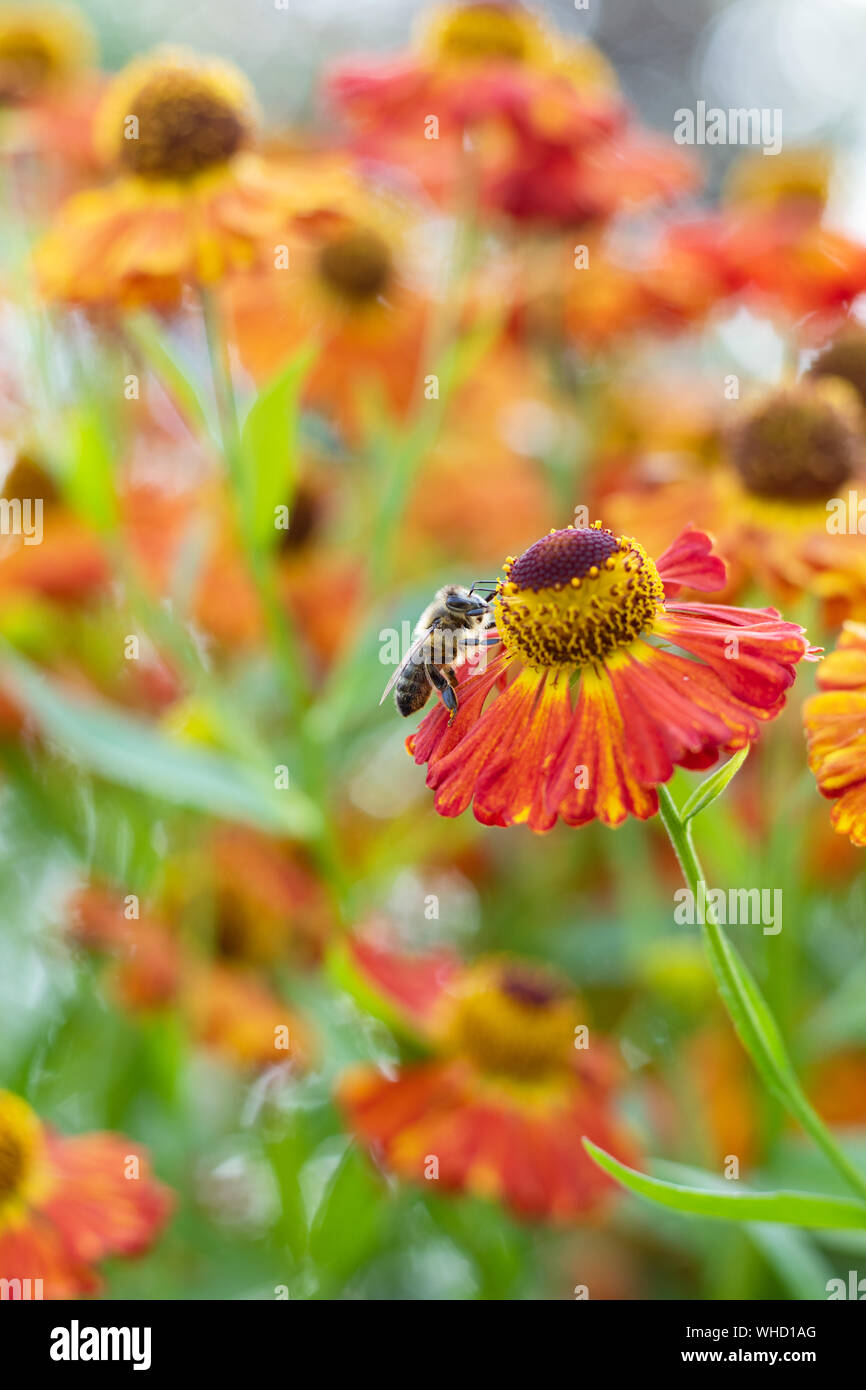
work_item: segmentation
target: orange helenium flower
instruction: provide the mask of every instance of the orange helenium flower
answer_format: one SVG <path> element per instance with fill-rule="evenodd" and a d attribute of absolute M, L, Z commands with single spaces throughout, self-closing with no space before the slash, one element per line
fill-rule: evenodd
<path fill-rule="evenodd" d="M 187 949 L 167 921 L 147 915 L 128 921 L 122 900 L 108 890 L 92 885 L 81 890 L 72 902 L 69 927 L 73 938 L 89 949 L 108 952 L 118 960 L 114 986 L 122 1004 L 135 1012 L 173 1006 L 188 1026 L 192 1040 L 242 1067 L 273 1065 L 290 1061 L 295 1069 L 305 1068 L 314 1051 L 310 1031 L 294 1009 L 288 1007 L 258 971 L 204 959 Z"/>
<path fill-rule="evenodd" d="M 536 964 L 507 958 L 487 958 L 467 968 L 444 950 L 406 959 L 364 940 L 348 946 L 352 968 L 435 1053 L 434 1059 L 400 1066 L 390 1078 L 369 1065 L 354 1069 L 340 1083 L 338 1098 L 352 1130 L 400 1177 L 422 1182 L 435 1158 L 438 1185 L 500 1200 L 520 1217 L 565 1224 L 595 1212 L 613 1192 L 610 1182 L 588 1158 L 581 1143 L 584 1135 L 629 1161 L 632 1145 L 612 1107 L 615 1065 L 604 1044 L 592 1037 L 588 1048 L 577 1049 L 575 1029 L 586 1020 L 569 988 Z"/>
<path fill-rule="evenodd" d="M 731 208 L 698 221 L 673 226 L 663 239 L 659 263 L 687 281 L 705 281 L 708 301 L 737 298 L 760 313 L 781 318 L 786 325 L 812 317 L 812 332 L 828 331 L 844 318 L 852 302 L 866 289 L 866 247 L 814 219 L 783 205 L 773 208 Z"/>
<path fill-rule="evenodd" d="M 0 3 L 0 107 L 23 106 L 38 102 L 50 94 L 68 87 L 93 60 L 94 47 L 91 35 L 82 17 L 65 6 L 27 3 Z"/>
<path fill-rule="evenodd" d="M 680 458 L 666 458 L 657 473 L 650 454 L 628 471 L 621 456 L 609 469 L 610 489 L 600 487 L 596 500 L 615 528 L 628 531 L 639 524 L 648 548 L 686 522 L 712 528 L 731 568 L 729 598 L 754 582 L 775 602 L 789 602 L 806 593 L 820 599 L 830 627 L 847 617 L 860 618 L 866 610 L 866 556 L 860 535 L 849 530 L 850 500 L 862 480 L 864 464 L 859 401 L 851 383 L 816 374 L 793 385 L 774 389 L 753 402 L 743 401 L 733 425 L 726 428 L 720 446 L 713 441 L 709 420 L 706 446 L 711 462 L 695 456 L 699 450 L 692 445 Z"/>
<path fill-rule="evenodd" d="M 243 363 L 257 379 L 268 379 L 306 345 L 318 348 L 305 383 L 304 399 L 339 427 L 350 440 L 357 436 L 362 416 L 358 401 L 371 391 L 383 394 L 393 415 L 403 417 L 416 396 L 431 304 L 421 286 L 412 285 L 397 210 L 378 206 L 369 198 L 365 210 L 357 194 L 358 211 L 300 219 L 285 241 L 289 257 L 288 269 L 265 265 L 253 273 L 227 281 L 223 297 Z"/>
<path fill-rule="evenodd" d="M 151 1176 L 145 1158 L 133 1141 L 116 1134 L 94 1133 L 65 1138 L 47 1128 L 24 1101 L 9 1092 L 0 1091 L 0 1280 L 31 1280 L 42 1280 L 43 1297 L 64 1299 L 99 1290 L 99 1279 L 93 1266 L 110 1255 L 138 1255 L 151 1244 L 168 1218 L 172 1203 L 170 1191 Z M 132 1174 L 131 1158 L 137 1158 L 137 1175 Z"/>
<path fill-rule="evenodd" d="M 590 43 L 570 43 L 546 29 L 519 3 L 487 3 L 483 1 L 444 8 L 414 51 L 397 59 L 360 61 L 342 65 L 331 75 L 330 94 L 355 129 L 355 148 L 365 157 L 404 168 L 435 197 L 466 196 L 470 185 L 482 205 L 518 223 L 570 226 L 608 218 L 626 204 L 675 195 L 695 182 L 691 161 L 650 132 L 635 128 L 607 62 Z M 430 119 L 436 120 L 435 138 L 430 138 Z M 471 136 L 471 153 L 467 156 L 466 135 Z"/>
<path fill-rule="evenodd" d="M 761 723 L 779 714 L 799 660 L 812 653 L 801 627 L 782 621 L 777 611 L 675 601 L 681 587 L 713 592 L 725 585 L 725 567 L 705 533 L 686 529 L 655 564 L 637 542 L 596 525 L 553 531 L 507 565 L 494 604 L 502 648 L 485 669 L 461 681 L 458 713 L 450 723 L 444 706 L 436 707 L 406 744 L 417 763 L 429 763 L 427 779 L 440 815 L 457 816 L 474 800 L 475 818 L 488 825 L 528 824 L 535 831 L 549 831 L 558 818 L 575 827 L 597 818 L 614 827 L 631 814 L 644 820 L 658 811 L 657 785 L 669 779 L 676 765 L 705 769 L 723 752 L 743 747 L 758 737 Z M 484 708 L 495 686 L 501 692 Z M 518 671 L 507 685 L 508 670 Z"/>
<path fill-rule="evenodd" d="M 131 63 L 110 85 L 96 118 L 96 140 L 117 176 L 107 187 L 79 193 L 61 209 L 51 231 L 36 250 L 36 266 L 42 289 L 48 297 L 82 303 L 176 303 L 184 284 L 211 284 L 232 271 L 247 269 L 272 252 L 286 221 L 289 191 L 248 148 L 255 120 L 254 101 L 243 76 L 229 65 L 173 50 L 162 50 Z"/>
<path fill-rule="evenodd" d="M 809 765 L 817 780 L 819 789 L 825 797 L 836 800 L 831 817 L 834 828 L 858 846 L 866 846 L 866 625 L 849 621 L 844 627 L 836 650 L 827 657 L 817 679 L 822 690 L 805 703 L 804 716 L 809 752 Z"/>

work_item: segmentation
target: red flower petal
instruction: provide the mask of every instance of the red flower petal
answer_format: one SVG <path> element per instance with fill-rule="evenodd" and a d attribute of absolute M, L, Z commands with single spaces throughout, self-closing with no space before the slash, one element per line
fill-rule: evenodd
<path fill-rule="evenodd" d="M 723 589 L 727 579 L 727 569 L 723 560 L 712 553 L 713 540 L 703 532 L 688 526 L 656 562 L 658 572 L 665 585 L 666 597 L 673 597 L 684 587 L 707 592 Z"/>
<path fill-rule="evenodd" d="M 623 719 L 608 674 L 586 670 L 583 674 L 571 728 L 553 767 L 547 789 L 547 802 L 569 825 L 581 825 L 597 817 L 610 826 L 618 826 L 630 813 L 643 820 L 651 816 L 658 810 L 657 793 L 640 785 L 632 770 Z"/>
<path fill-rule="evenodd" d="M 101 1284 L 96 1274 L 72 1254 L 59 1231 L 34 1212 L 24 1224 L 9 1226 L 0 1233 L 0 1280 L 30 1280 L 31 1297 L 41 1296 L 53 1300 L 74 1298 L 97 1291 Z M 33 1283 L 41 1279 L 41 1290 Z"/>
<path fill-rule="evenodd" d="M 451 751 L 431 759 L 426 784 L 436 791 L 435 806 L 441 815 L 454 816 L 463 813 L 479 790 L 482 774 L 489 771 L 484 799 L 475 808 L 476 816 L 486 824 L 508 825 L 512 818 L 511 806 L 504 795 L 498 795 L 495 769 L 508 763 L 531 779 L 534 770 L 521 760 L 521 751 L 526 741 L 532 738 L 533 712 L 545 677 L 527 669 L 505 690 Z M 532 788 L 527 784 L 520 794 L 518 808 L 525 820 L 533 804 Z"/>
<path fill-rule="evenodd" d="M 391 1081 L 369 1067 L 349 1075 L 339 1093 L 352 1128 L 402 1177 L 421 1182 L 431 1158 L 438 1162 L 438 1183 L 444 1188 L 502 1200 L 520 1217 L 561 1222 L 573 1221 L 599 1206 L 613 1192 L 610 1182 L 587 1157 L 581 1142 L 584 1135 L 630 1161 L 630 1147 L 608 1105 L 606 1091 L 575 1081 L 540 1104 L 536 1096 L 524 1098 L 518 1087 L 490 1090 L 466 1063 L 455 1061 L 409 1066 Z"/>
<path fill-rule="evenodd" d="M 754 611 L 684 604 L 669 606 L 665 617 L 656 623 L 655 632 L 666 636 L 714 670 L 731 693 L 751 706 L 776 712 L 781 706 L 785 692 L 794 681 L 796 664 L 809 652 L 801 627 L 782 621 L 774 610 Z"/>
<path fill-rule="evenodd" d="M 503 674 L 509 658 L 501 652 L 488 665 L 485 671 L 460 679 L 458 695 L 459 705 L 457 713 L 449 723 L 449 712 L 438 699 L 435 707 L 424 719 L 416 732 L 406 740 L 407 750 L 418 765 L 428 762 L 432 764 L 445 756 L 459 741 L 480 716 L 484 702 L 493 686 Z"/>
<path fill-rule="evenodd" d="M 90 1264 L 111 1253 L 134 1254 L 148 1248 L 167 1219 L 173 1202 L 170 1191 L 151 1177 L 148 1166 L 134 1142 L 118 1134 L 95 1133 L 69 1138 L 48 1134 L 49 1152 L 59 1179 L 40 1211 L 60 1232 L 72 1256 Z M 129 1157 L 139 1158 L 138 1176 L 127 1176 Z"/>
<path fill-rule="evenodd" d="M 389 1003 L 395 1005 L 407 1019 L 424 1026 L 444 990 L 448 987 L 461 966 L 459 957 L 448 948 L 416 955 L 407 955 L 380 946 L 366 936 L 349 938 L 346 944 L 355 967 L 379 994 Z"/>

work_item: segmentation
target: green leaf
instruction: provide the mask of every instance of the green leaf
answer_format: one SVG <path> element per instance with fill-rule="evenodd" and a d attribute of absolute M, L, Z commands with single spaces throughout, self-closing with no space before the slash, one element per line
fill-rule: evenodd
<path fill-rule="evenodd" d="M 168 341 L 151 314 L 140 313 L 127 317 L 123 328 L 138 350 L 145 364 L 165 387 L 191 426 L 204 436 L 216 440 L 215 424 L 194 380 L 192 369 Z"/>
<path fill-rule="evenodd" d="M 760 1222 L 750 1224 L 747 1229 L 751 1239 L 774 1270 L 778 1279 L 784 1284 L 796 1299 L 809 1300 L 825 1296 L 828 1282 L 833 1276 L 833 1267 L 816 1249 L 809 1237 L 793 1227 Z"/>
<path fill-rule="evenodd" d="M 7 649 L 0 656 L 0 679 L 30 712 L 44 733 L 57 743 L 60 751 L 97 775 L 167 801 L 212 815 L 250 824 L 274 833 L 309 839 L 318 829 L 318 810 L 303 794 L 291 787 L 280 791 L 274 787 L 273 768 L 257 768 L 210 749 L 174 740 L 150 724 L 102 702 L 73 695 L 54 685 L 37 669 Z"/>
<path fill-rule="evenodd" d="M 807 1300 L 824 1295 L 828 1281 L 833 1275 L 833 1268 L 816 1247 L 812 1237 L 794 1226 L 762 1222 L 749 1222 L 744 1225 L 744 1231 L 794 1298 Z M 682 1186 L 704 1187 L 709 1190 L 729 1194 L 731 1183 L 717 1175 L 683 1164 L 666 1161 L 653 1166 L 660 1170 L 658 1176 L 668 1178 Z M 842 1239 L 853 1239 L 849 1231 Z M 828 1238 L 825 1230 L 821 1238 Z"/>
<path fill-rule="evenodd" d="M 310 1253 L 315 1261 L 331 1280 L 342 1283 L 370 1257 L 379 1244 L 385 1215 L 383 1204 L 385 1190 L 366 1159 L 353 1144 L 346 1149 L 330 1181 L 315 1215 L 310 1233 Z"/>
<path fill-rule="evenodd" d="M 304 347 L 261 392 L 251 406 L 243 425 L 241 435 L 241 458 L 247 520 L 252 538 L 263 548 L 273 547 L 280 533 L 275 524 L 276 509 L 281 506 L 289 507 L 293 498 L 298 468 L 298 434 L 300 393 L 315 354 L 313 350 Z"/>
<path fill-rule="evenodd" d="M 733 755 L 727 762 L 717 769 L 699 785 L 686 801 L 680 812 L 681 822 L 685 824 L 712 804 L 722 793 L 741 767 L 749 753 L 749 745 Z"/>
<path fill-rule="evenodd" d="M 64 490 L 72 507 L 99 532 L 110 532 L 117 528 L 118 513 L 114 474 L 114 452 L 102 418 L 96 409 L 85 407 L 75 412 L 65 427 L 66 444 L 62 458 Z"/>
<path fill-rule="evenodd" d="M 719 992 L 739 1036 L 768 1087 L 811 1136 L 865 1205 L 866 1201 L 866 1177 L 844 1151 L 801 1089 L 777 1024 L 756 983 L 736 950 L 728 940 L 714 913 L 707 913 L 702 924 L 702 933 Z M 659 788 L 660 813 L 691 890 L 695 894 L 704 876 L 692 842 L 690 827 L 683 822 L 667 787 L 662 784 Z"/>
<path fill-rule="evenodd" d="M 693 1188 L 655 1178 L 628 1167 L 584 1137 L 584 1148 L 595 1163 L 630 1191 L 660 1205 L 683 1213 L 715 1219 L 777 1223 L 819 1229 L 849 1229 L 866 1228 L 866 1205 L 851 1199 L 804 1192 L 786 1191 L 755 1192 L 741 1189 L 725 1192 Z"/>

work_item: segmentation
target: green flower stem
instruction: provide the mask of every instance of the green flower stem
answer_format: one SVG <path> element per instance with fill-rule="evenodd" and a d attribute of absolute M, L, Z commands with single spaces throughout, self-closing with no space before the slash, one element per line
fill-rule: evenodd
<path fill-rule="evenodd" d="M 263 610 L 273 646 L 278 671 L 290 708 L 297 712 L 308 695 L 303 678 L 300 656 L 277 589 L 272 564 L 256 542 L 248 488 L 245 482 L 241 434 L 230 363 L 218 307 L 209 291 L 201 289 L 200 300 L 217 410 L 222 448 L 233 491 L 243 549 Z"/>
<path fill-rule="evenodd" d="M 721 927 L 711 904 L 706 902 L 702 927 L 704 942 L 720 995 L 739 1036 L 760 1074 L 772 1092 L 810 1135 L 845 1181 L 862 1201 L 866 1202 L 866 1178 L 848 1158 L 811 1105 L 801 1089 L 777 1025 L 755 982 Z M 692 839 L 691 822 L 683 822 L 667 786 L 658 787 L 661 817 L 688 886 L 697 899 L 704 876 Z"/>
<path fill-rule="evenodd" d="M 244 552 L 264 611 L 278 672 L 290 712 L 297 717 L 304 706 L 310 704 L 310 691 L 303 676 L 300 655 L 276 585 L 273 564 L 257 543 L 242 453 L 243 446 L 230 363 L 218 307 L 210 293 L 202 288 L 200 299 L 218 416 L 222 448 L 232 488 Z M 323 825 L 311 848 L 326 881 L 338 917 L 343 915 L 349 894 L 349 881 L 333 820 L 325 803 L 324 788 L 326 780 L 319 750 L 311 740 L 302 737 L 298 744 L 300 781 L 307 793 L 318 800 L 323 813 Z"/>

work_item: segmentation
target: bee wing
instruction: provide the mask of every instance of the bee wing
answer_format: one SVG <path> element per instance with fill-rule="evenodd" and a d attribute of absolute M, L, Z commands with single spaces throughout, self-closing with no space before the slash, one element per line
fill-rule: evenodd
<path fill-rule="evenodd" d="M 385 700 L 403 672 L 414 660 L 437 625 L 434 623 L 415 640 L 401 664 L 397 667 L 387 684 L 380 699 L 380 706 Z"/>

